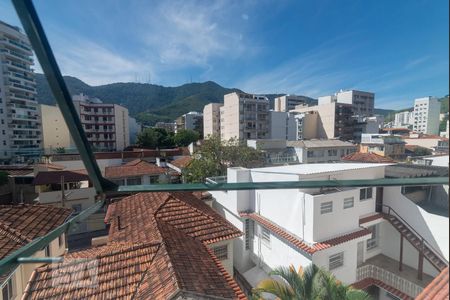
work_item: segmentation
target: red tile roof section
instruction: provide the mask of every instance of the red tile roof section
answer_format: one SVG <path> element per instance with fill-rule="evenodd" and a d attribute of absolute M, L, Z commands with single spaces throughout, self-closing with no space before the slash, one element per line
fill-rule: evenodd
<path fill-rule="evenodd" d="M 297 237 L 291 234 L 284 229 L 267 219 L 255 213 L 251 213 L 241 212 L 240 215 L 242 217 L 251 219 L 257 222 L 296 247 L 300 250 L 305 252 L 311 255 L 316 252 L 344 243 L 351 240 L 371 234 L 370 230 L 363 228 L 357 231 L 350 233 L 334 238 L 325 241 L 312 244 L 308 244 Z"/>
<path fill-rule="evenodd" d="M 73 182 L 88 181 L 90 177 L 86 174 L 83 174 L 76 171 L 40 171 L 35 177 L 32 184 L 35 185 L 59 184 L 60 184 L 62 179 L 64 179 L 64 182 Z"/>
<path fill-rule="evenodd" d="M 389 158 L 381 156 L 377 154 L 373 153 L 367 153 L 355 152 L 341 158 L 342 160 L 347 161 L 357 162 L 376 163 L 395 163 L 395 161 Z"/>
<path fill-rule="evenodd" d="M 35 165 L 38 165 L 36 166 L 45 167 L 49 169 L 60 170 L 66 169 L 65 168 L 65 166 L 57 164 L 49 163 L 39 163 Z"/>
<path fill-rule="evenodd" d="M 353 288 L 358 289 L 365 289 L 371 286 L 377 286 L 385 290 L 403 300 L 411 300 L 415 299 L 413 298 L 389 285 L 388 285 L 377 279 L 369 278 L 367 278 L 352 284 Z"/>
<path fill-rule="evenodd" d="M 416 300 L 440 300 L 449 299 L 449 267 L 447 267 L 429 284 L 425 287 L 423 291 L 416 298 Z"/>
<path fill-rule="evenodd" d="M 139 160 L 134 160 L 128 163 L 121 166 L 111 166 L 105 168 L 105 177 L 110 178 L 123 178 L 136 176 L 165 174 L 167 171 L 166 169 L 159 167 L 144 160 L 138 159 Z"/>
<path fill-rule="evenodd" d="M 174 166 L 179 168 L 181 169 L 185 168 L 191 163 L 192 159 L 192 157 L 188 156 L 184 156 L 179 158 L 178 158 L 170 162 L 170 164 L 174 165 Z"/>
<path fill-rule="evenodd" d="M 360 225 L 366 223 L 379 219 L 382 219 L 383 217 L 383 215 L 378 213 L 376 214 L 375 214 L 365 217 L 363 217 L 359 219 L 359 223 Z"/>
<path fill-rule="evenodd" d="M 43 236 L 62 224 L 71 215 L 71 210 L 69 209 L 40 205 L 0 205 L 0 259 L 6 256 L 13 251 L 16 250 L 25 245 L 35 238 Z"/>
<path fill-rule="evenodd" d="M 8 175 L 12 176 L 16 176 L 33 174 L 33 168 L 18 166 L 0 166 L 0 172 L 6 172 Z"/>

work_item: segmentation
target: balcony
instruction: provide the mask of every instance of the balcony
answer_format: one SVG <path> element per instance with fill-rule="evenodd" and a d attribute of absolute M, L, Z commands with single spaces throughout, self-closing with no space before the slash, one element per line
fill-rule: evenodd
<path fill-rule="evenodd" d="M 369 278 L 379 280 L 384 283 L 414 298 L 422 291 L 424 287 L 430 283 L 434 278 L 426 274 L 423 274 L 423 280 L 417 280 L 417 270 L 404 264 L 403 265 L 403 270 L 399 272 L 399 262 L 384 255 L 380 254 L 373 257 L 365 261 L 362 265 L 357 268 L 357 282 Z"/>
<path fill-rule="evenodd" d="M 0 52 L 5 53 L 7 55 L 16 59 L 19 59 L 24 60 L 30 63 L 33 63 L 33 60 L 29 56 L 23 55 L 17 52 L 7 49 L 1 49 Z"/>

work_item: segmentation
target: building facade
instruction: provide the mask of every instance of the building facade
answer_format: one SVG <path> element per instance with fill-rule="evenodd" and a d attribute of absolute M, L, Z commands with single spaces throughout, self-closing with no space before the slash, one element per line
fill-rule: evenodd
<path fill-rule="evenodd" d="M 205 106 L 203 112 L 203 135 L 206 139 L 209 135 L 215 135 L 220 136 L 220 108 L 224 105 L 220 103 L 211 103 L 206 105 Z"/>
<path fill-rule="evenodd" d="M 334 102 L 329 103 L 323 103 L 316 106 L 308 107 L 298 106 L 292 112 L 296 113 L 311 114 L 318 114 L 317 122 L 315 126 L 317 128 L 310 131 L 312 132 L 316 132 L 316 136 L 313 138 L 326 139 L 338 138 L 345 140 L 354 140 L 354 126 L 355 122 L 352 118 L 353 113 L 351 104 L 347 104 Z M 311 121 L 311 126 L 313 125 Z"/>
<path fill-rule="evenodd" d="M 203 114 L 199 112 L 189 112 L 177 118 L 175 122 L 176 123 L 175 132 L 177 132 L 183 129 L 188 130 L 193 130 L 197 132 L 201 135 L 203 134 Z"/>
<path fill-rule="evenodd" d="M 243 140 L 252 139 L 265 139 L 269 137 L 269 102 L 268 97 L 235 92 L 224 95 L 224 106 L 220 108 L 220 112 L 221 136 L 222 140 L 228 140 L 232 138 L 235 138 Z"/>
<path fill-rule="evenodd" d="M 285 95 L 280 97 L 276 97 L 274 100 L 274 110 L 280 112 L 287 112 L 294 109 L 298 105 L 302 105 L 306 106 L 317 105 L 317 100 L 306 96 L 289 95 Z"/>
<path fill-rule="evenodd" d="M 36 86 L 34 73 L 31 67 L 33 64 L 33 55 L 31 46 L 26 35 L 22 33 L 18 27 L 12 26 L 0 21 L 0 160 L 5 161 L 24 162 L 30 159 L 34 159 L 39 158 L 42 149 L 41 120 L 36 99 Z"/>
<path fill-rule="evenodd" d="M 377 294 L 400 298 L 415 297 L 445 267 L 448 254 L 441 255 L 439 251 L 445 251 L 445 241 L 438 245 L 434 240 L 432 226 L 426 213 L 419 210 L 415 204 L 401 193 L 401 187 L 374 188 L 370 187 L 343 187 L 339 188 L 316 188 L 243 191 L 209 191 L 214 198 L 213 207 L 235 226 L 245 233 L 234 245 L 234 267 L 254 288 L 260 281 L 269 277 L 270 271 L 281 266 L 305 267 L 312 263 L 331 272 L 341 281 L 346 284 L 353 284 L 359 288 L 366 288 L 372 285 Z M 320 180 L 350 180 L 359 179 L 374 180 L 384 178 L 386 164 L 378 164 L 336 163 L 338 164 L 296 165 L 252 169 L 238 168 L 229 168 L 226 179 L 227 183 Z M 426 253 L 419 244 L 415 244 L 414 239 L 428 241 Z M 388 292 L 382 285 L 392 287 Z M 440 221 L 440 227 L 449 219 Z"/>
<path fill-rule="evenodd" d="M 414 112 L 408 111 L 403 111 L 405 112 L 400 112 L 395 114 L 394 127 L 399 128 L 405 128 L 412 127 L 414 123 Z"/>
<path fill-rule="evenodd" d="M 400 136 L 396 136 L 388 134 L 362 134 L 361 142 L 360 147 L 360 152 L 365 153 L 374 153 L 380 155 L 384 157 L 389 157 L 395 159 L 401 160 L 405 158 L 405 142 Z"/>
<path fill-rule="evenodd" d="M 338 161 L 344 156 L 353 153 L 357 151 L 357 146 L 349 142 L 342 141 L 334 139 L 329 139 L 325 140 L 314 140 L 292 141 L 287 141 L 287 146 L 293 148 L 295 152 L 297 159 L 299 163 L 326 163 Z"/>
<path fill-rule="evenodd" d="M 353 111 L 354 115 L 363 116 L 372 116 L 374 113 L 375 94 L 370 92 L 360 91 L 356 90 L 342 91 L 336 93 L 336 99 L 338 103 L 343 103 L 352 104 Z"/>
<path fill-rule="evenodd" d="M 156 128 L 160 128 L 164 129 L 169 132 L 175 132 L 176 128 L 176 123 L 174 122 L 157 122 L 154 127 Z"/>
<path fill-rule="evenodd" d="M 125 148 L 130 145 L 130 127 L 128 109 L 116 104 L 105 104 L 97 100 L 92 101 L 89 97 L 83 95 L 73 96 L 73 102 L 88 140 L 95 151 L 121 151 Z M 77 150 L 61 112 L 57 106 L 40 105 L 40 111 L 42 115 L 43 142 L 46 153 L 52 153 L 60 151 L 67 152 L 77 152 Z"/>
<path fill-rule="evenodd" d="M 413 131 L 420 133 L 431 134 L 439 134 L 439 123 L 440 107 L 440 103 L 437 98 L 428 96 L 430 97 L 426 97 L 415 99 L 414 106 L 414 118 Z"/>
<path fill-rule="evenodd" d="M 282 140 L 296 140 L 297 133 L 297 129 L 296 120 L 294 115 L 288 112 L 278 111 L 269 111 L 269 121 L 270 127 L 269 138 L 277 140 L 281 139 Z"/>

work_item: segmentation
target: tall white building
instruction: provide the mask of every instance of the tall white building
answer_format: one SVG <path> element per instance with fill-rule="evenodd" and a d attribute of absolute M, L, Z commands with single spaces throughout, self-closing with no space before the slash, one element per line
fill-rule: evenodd
<path fill-rule="evenodd" d="M 36 91 L 35 76 L 31 67 L 33 63 L 31 46 L 26 35 L 22 33 L 18 27 L 12 26 L 0 21 L 0 160 L 5 161 L 13 160 L 16 161 L 24 161 L 30 158 L 38 158 L 41 153 L 41 124 L 37 101 L 36 100 Z"/>
<path fill-rule="evenodd" d="M 228 140 L 232 138 L 235 138 L 243 140 L 254 139 L 265 139 L 269 138 L 269 101 L 267 97 L 259 95 L 254 95 L 243 93 L 234 92 L 229 94 L 224 95 L 224 106 L 220 107 L 221 140 Z"/>
<path fill-rule="evenodd" d="M 203 115 L 202 113 L 193 111 L 194 112 L 189 112 L 177 118 L 175 122 L 176 123 L 175 132 L 177 132 L 182 129 L 191 130 L 197 131 L 199 134 L 203 134 Z"/>
<path fill-rule="evenodd" d="M 216 135 L 220 136 L 220 108 L 224 105 L 221 103 L 210 103 L 206 105 L 205 106 L 203 112 L 203 135 L 206 139 L 209 135 Z"/>
<path fill-rule="evenodd" d="M 435 135 L 439 134 L 439 125 L 440 107 L 440 103 L 437 98 L 430 96 L 426 97 L 415 99 L 414 108 L 414 119 L 413 130 L 416 132 Z"/>
<path fill-rule="evenodd" d="M 413 125 L 414 123 L 414 112 L 408 111 L 403 111 L 405 112 L 400 112 L 395 114 L 394 127 L 399 128 L 408 127 Z"/>

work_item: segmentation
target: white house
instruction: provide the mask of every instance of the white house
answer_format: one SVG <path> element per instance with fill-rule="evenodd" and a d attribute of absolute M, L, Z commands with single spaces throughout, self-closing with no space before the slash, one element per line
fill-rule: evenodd
<path fill-rule="evenodd" d="M 327 188 L 221 191 L 210 191 L 215 200 L 212 206 L 238 228 L 244 232 L 244 236 L 237 240 L 234 245 L 234 266 L 253 287 L 261 280 L 268 277 L 268 272 L 276 267 L 293 265 L 297 268 L 312 263 L 330 271 L 342 282 L 364 288 L 375 285 L 379 295 L 392 294 L 398 297 L 415 297 L 446 264 L 448 256 L 442 257 L 445 242 L 437 244 L 426 217 L 412 202 L 401 194 L 401 187 L 380 188 Z M 277 181 L 365 179 L 369 180 L 383 178 L 386 164 L 336 163 L 332 164 L 308 164 L 249 169 L 241 168 L 228 168 L 227 182 L 270 182 Z M 423 256 L 417 249 L 422 249 L 417 243 L 423 236 L 425 240 Z M 433 220 L 443 226 L 448 223 L 448 219 Z M 383 289 L 387 285 L 395 288 L 389 292 Z M 214 183 L 214 177 L 208 180 Z"/>

